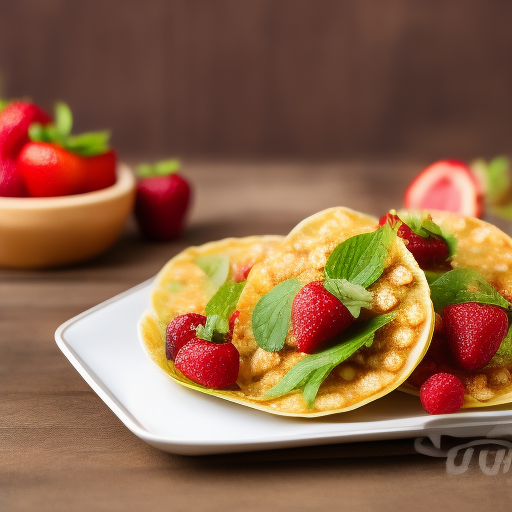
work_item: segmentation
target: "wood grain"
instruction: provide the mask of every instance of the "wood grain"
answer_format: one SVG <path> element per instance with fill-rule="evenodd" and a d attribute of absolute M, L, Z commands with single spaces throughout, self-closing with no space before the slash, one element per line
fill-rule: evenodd
<path fill-rule="evenodd" d="M 165 262 L 185 246 L 224 237 L 264 233 L 284 234 L 304 216 L 328 206 L 343 204 L 378 215 L 387 207 L 399 205 L 404 186 L 421 164 L 357 161 L 322 164 L 207 162 L 190 162 L 185 169 L 195 185 L 196 201 L 185 238 L 172 243 L 152 244 L 141 240 L 131 222 L 120 241 L 107 254 L 88 264 L 59 270 L 33 271 L 0 270 L 0 508 L 1 512 L 42 511 L 212 511 L 231 510 L 258 511 L 349 510 L 393 512 L 410 502 L 418 512 L 449 508 L 479 511 L 483 502 L 495 512 L 508 511 L 512 495 L 509 473 L 487 477 L 476 466 L 460 477 L 447 477 L 444 461 L 415 454 L 411 440 L 394 441 L 191 458 L 164 453 L 147 445 L 129 432 L 81 378 L 58 349 L 53 338 L 55 329 L 68 318 L 154 275 Z"/>

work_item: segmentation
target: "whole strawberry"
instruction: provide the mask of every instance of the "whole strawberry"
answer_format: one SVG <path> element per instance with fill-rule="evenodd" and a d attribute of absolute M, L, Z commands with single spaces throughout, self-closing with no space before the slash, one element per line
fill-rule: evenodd
<path fill-rule="evenodd" d="M 55 122 L 45 125 L 38 123 L 31 123 L 29 130 L 29 136 L 32 142 L 25 144 L 17 159 L 18 166 L 30 195 L 36 197 L 50 197 L 76 194 L 93 190 L 99 182 L 106 186 L 111 183 L 111 177 L 115 170 L 115 155 L 111 156 L 111 151 L 108 145 L 108 140 L 110 135 L 108 131 L 71 135 L 73 120 L 69 107 L 63 103 L 57 103 L 55 109 Z M 99 177 L 100 172 L 106 176 Z"/>
<path fill-rule="evenodd" d="M 28 192 L 24 182 L 23 177 L 15 161 L 11 157 L 0 156 L 0 197 L 24 197 L 28 196 Z"/>
<path fill-rule="evenodd" d="M 204 326 L 206 322 L 206 318 L 204 315 L 193 313 L 189 313 L 175 317 L 168 325 L 166 329 L 166 356 L 168 360 L 174 360 L 180 349 L 190 341 L 196 337 L 196 327 L 200 325 Z"/>
<path fill-rule="evenodd" d="M 443 313 L 443 328 L 455 360 L 462 367 L 469 370 L 477 370 L 484 367 L 496 353 L 508 330 L 508 317 L 504 310 L 497 306 L 470 302 L 468 303 L 454 304 L 445 307 Z"/>
<path fill-rule="evenodd" d="M 175 360 L 175 366 L 184 376 L 197 383 L 212 389 L 220 389 L 228 387 L 236 383 L 238 377 L 239 367 L 239 353 L 232 343 L 215 343 L 198 338 L 194 339 L 182 347 L 178 353 Z"/>
<path fill-rule="evenodd" d="M 448 373 L 437 373 L 424 382 L 420 389 L 420 398 L 423 408 L 430 414 L 447 414 L 457 412 L 463 405 L 465 389 L 461 381 L 455 376 Z"/>
<path fill-rule="evenodd" d="M 15 159 L 22 148 L 29 140 L 28 132 L 29 128 L 32 123 L 38 123 L 42 125 L 46 125 L 51 122 L 51 118 L 41 109 L 36 105 L 24 102 L 14 101 L 6 106 L 4 110 L 0 113 L 0 156 L 6 156 Z"/>
<path fill-rule="evenodd" d="M 400 221 L 401 224 L 397 231 L 397 235 L 401 238 L 406 241 L 406 247 L 412 253 L 418 264 L 424 271 L 446 263 L 449 256 L 449 248 L 447 242 L 443 238 L 434 235 L 422 236 L 416 233 L 394 213 L 387 213 L 379 220 L 379 226 L 383 226 L 386 222 L 393 226 Z"/>
<path fill-rule="evenodd" d="M 349 326 L 354 320 L 354 318 L 340 300 L 325 289 L 322 282 L 316 281 L 308 284 L 301 289 L 294 298 L 291 315 L 292 329 L 296 339 L 297 347 L 301 352 L 311 354 L 324 342 L 336 336 Z"/>
<path fill-rule="evenodd" d="M 182 232 L 191 197 L 191 186 L 178 172 L 180 165 L 176 160 L 169 160 L 151 166 L 146 164 L 139 167 L 138 172 L 140 179 L 137 186 L 135 213 L 142 234 L 147 238 L 162 241 L 169 240 L 179 237 Z"/>

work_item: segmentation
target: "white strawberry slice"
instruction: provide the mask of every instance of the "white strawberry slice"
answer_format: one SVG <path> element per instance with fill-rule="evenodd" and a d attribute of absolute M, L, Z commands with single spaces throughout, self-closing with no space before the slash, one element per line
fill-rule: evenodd
<path fill-rule="evenodd" d="M 419 173 L 406 190 L 404 201 L 406 209 L 416 209 L 439 210 L 455 212 L 465 216 L 478 217 L 482 215 L 483 198 L 479 183 L 468 167 L 464 163 L 454 160 L 442 160 L 432 164 Z"/>

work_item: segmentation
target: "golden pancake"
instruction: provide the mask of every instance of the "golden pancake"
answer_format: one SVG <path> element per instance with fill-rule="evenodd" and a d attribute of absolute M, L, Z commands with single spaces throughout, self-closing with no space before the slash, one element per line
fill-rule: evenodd
<path fill-rule="evenodd" d="M 395 238 L 388 252 L 382 276 L 367 289 L 374 293 L 372 309 L 361 314 L 362 320 L 386 313 L 395 313 L 395 319 L 376 332 L 373 344 L 361 348 L 351 357 L 334 368 L 319 388 L 313 407 L 309 407 L 300 391 L 296 390 L 278 398 L 264 399 L 271 391 L 296 364 L 309 356 L 296 350 L 296 341 L 291 327 L 286 337 L 286 343 L 282 350 L 272 352 L 262 349 L 256 341 L 252 322 L 254 309 L 262 297 L 285 280 L 296 278 L 303 286 L 313 281 L 323 281 L 325 267 L 329 256 L 338 245 L 354 236 L 375 231 L 378 222 L 375 218 L 344 208 L 333 208 L 314 215 L 300 223 L 276 249 L 272 255 L 252 269 L 237 306 L 240 315 L 233 334 L 233 343 L 240 353 L 241 360 L 238 382 L 242 395 L 251 400 L 260 400 L 258 408 L 277 414 L 312 417 L 352 410 L 378 398 L 398 387 L 408 376 L 427 350 L 433 327 L 433 313 L 427 280 L 412 256 L 401 241 Z M 247 405 L 256 406 L 248 401 Z"/>
<path fill-rule="evenodd" d="M 512 298 L 512 239 L 496 227 L 480 219 L 463 217 L 454 213 L 433 211 L 431 214 L 434 221 L 444 230 L 453 234 L 457 240 L 457 251 L 451 261 L 452 268 L 471 268 L 477 270 L 509 303 Z M 466 389 L 466 393 L 463 407 L 483 407 L 512 402 L 512 341 L 509 331 L 497 353 L 485 367 L 479 370 L 471 371 L 458 368 L 449 372 L 458 376 L 462 381 Z M 402 391 L 418 394 L 418 389 L 408 382 L 401 387 Z M 435 329 L 442 329 L 440 321 Z"/>

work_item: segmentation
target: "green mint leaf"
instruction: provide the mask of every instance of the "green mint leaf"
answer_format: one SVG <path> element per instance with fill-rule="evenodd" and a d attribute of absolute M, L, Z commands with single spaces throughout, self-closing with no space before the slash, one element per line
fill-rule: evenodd
<path fill-rule="evenodd" d="M 351 283 L 356 284 L 366 288 L 376 281 L 382 274 L 389 249 L 397 234 L 387 223 L 374 232 L 354 236 L 339 244 L 334 250 L 328 260 L 325 269 L 325 276 L 330 279 L 345 279 Z"/>
<path fill-rule="evenodd" d="M 229 325 L 227 321 L 221 318 L 217 315 L 213 315 L 211 316 L 207 316 L 206 324 L 197 326 L 196 331 L 196 337 L 207 341 L 216 342 L 224 342 L 224 335 L 229 331 Z"/>
<path fill-rule="evenodd" d="M 263 399 L 273 399 L 287 394 L 302 387 L 308 407 L 314 407 L 314 400 L 321 384 L 335 367 L 350 357 L 364 345 L 368 346 L 372 343 L 375 332 L 395 318 L 394 312 L 377 316 L 367 321 L 354 324 L 336 338 L 336 345 L 312 355 L 307 356 L 292 367 L 280 381 L 263 395 Z"/>
<path fill-rule="evenodd" d="M 219 287 L 225 282 L 228 276 L 230 268 L 230 262 L 228 257 L 216 255 L 201 255 L 194 262 L 197 266 L 201 268 L 216 286 Z"/>
<path fill-rule="evenodd" d="M 280 283 L 269 292 L 261 297 L 254 309 L 252 316 L 252 327 L 255 339 L 259 347 L 270 352 L 275 352 L 281 350 L 284 346 L 289 326 L 293 301 L 296 295 L 302 286 L 297 279 L 291 278 Z"/>
<path fill-rule="evenodd" d="M 429 271 L 425 270 L 424 273 L 427 280 L 427 283 L 430 285 L 446 273 L 447 272 Z"/>
<path fill-rule="evenodd" d="M 108 143 L 110 136 L 110 131 L 106 130 L 105 131 L 95 132 L 90 132 L 78 135 L 70 135 L 61 141 L 61 145 L 67 150 L 81 156 L 87 157 L 99 155 L 108 152 L 110 148 Z"/>
<path fill-rule="evenodd" d="M 235 311 L 238 301 L 247 281 L 237 283 L 232 281 L 228 281 L 222 285 L 209 301 L 206 307 L 206 316 L 217 315 L 220 319 L 229 320 L 230 315 Z"/>
<path fill-rule="evenodd" d="M 369 309 L 371 309 L 373 298 L 373 293 L 368 291 L 363 287 L 359 285 L 351 283 L 345 279 L 331 279 L 327 278 L 324 282 L 325 289 L 338 298 L 349 311 L 354 318 L 358 318 L 362 307 Z"/>
<path fill-rule="evenodd" d="M 494 357 L 503 360 L 505 364 L 509 365 L 512 360 L 512 324 L 509 320 L 510 325 L 507 333 Z"/>
<path fill-rule="evenodd" d="M 54 110 L 55 128 L 60 138 L 64 138 L 68 136 L 71 132 L 72 127 L 73 123 L 73 117 L 71 111 L 69 107 L 66 103 L 62 102 L 56 102 Z"/>
<path fill-rule="evenodd" d="M 471 302 L 483 304 L 495 305 L 507 309 L 510 307 L 508 301 L 497 292 L 492 285 L 487 282 L 477 270 L 468 268 L 457 268 L 446 273 L 436 280 L 430 285 L 431 297 L 435 310 L 440 313 L 447 305 Z"/>

